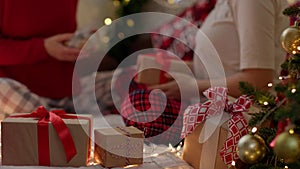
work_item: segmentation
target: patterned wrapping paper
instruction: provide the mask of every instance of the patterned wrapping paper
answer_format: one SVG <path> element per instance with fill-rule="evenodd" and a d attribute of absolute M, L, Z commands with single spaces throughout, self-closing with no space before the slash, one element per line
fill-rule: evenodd
<path fill-rule="evenodd" d="M 95 150 L 94 154 L 95 156 L 95 160 L 103 166 L 106 167 L 120 167 L 130 165 L 143 164 L 143 154 L 144 136 L 143 132 L 134 127 L 130 126 L 131 127 L 123 127 L 111 128 L 97 129 L 94 131 L 95 135 Z"/>
<path fill-rule="evenodd" d="M 184 116 L 184 122 L 182 133 L 182 138 L 185 138 L 185 146 L 183 156 L 184 159 L 196 168 L 205 169 L 205 168 L 218 169 L 225 168 L 238 158 L 236 151 L 236 146 L 239 139 L 248 133 L 248 128 L 247 121 L 242 112 L 247 112 L 252 104 L 251 100 L 245 96 L 241 96 L 232 103 L 228 102 L 228 89 L 221 87 L 213 87 L 205 91 L 204 94 L 209 100 L 202 104 L 201 103 L 189 106 L 185 111 Z"/>

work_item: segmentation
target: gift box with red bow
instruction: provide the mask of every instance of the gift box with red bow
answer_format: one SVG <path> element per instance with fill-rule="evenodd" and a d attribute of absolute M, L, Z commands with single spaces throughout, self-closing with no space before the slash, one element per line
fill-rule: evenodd
<path fill-rule="evenodd" d="M 147 54 L 142 54 L 138 56 L 137 63 L 137 69 L 138 73 L 135 79 L 137 81 L 136 82 L 145 84 L 149 85 L 162 84 L 168 82 L 169 79 L 165 76 L 165 73 L 173 72 L 177 72 L 187 74 L 191 74 L 192 71 L 190 69 L 186 63 L 177 57 L 168 53 L 164 52 L 157 52 L 159 53 Z"/>
<path fill-rule="evenodd" d="M 14 114 L 5 119 L 1 123 L 2 160 L 2 165 L 27 166 L 85 166 L 89 163 L 90 145 L 91 145 L 90 140 L 91 123 L 92 117 L 91 115 L 85 115 L 67 114 L 62 110 L 47 111 L 44 107 L 40 107 L 31 113 L 22 113 Z"/>
<path fill-rule="evenodd" d="M 184 122 L 182 133 L 182 138 L 185 138 L 183 153 L 183 159 L 196 169 L 224 169 L 229 168 L 230 164 L 238 159 L 236 152 L 236 146 L 240 138 L 248 133 L 247 119 L 250 117 L 246 114 L 252 103 L 248 97 L 244 96 L 239 97 L 238 99 L 231 103 L 228 100 L 228 92 L 226 88 L 220 87 L 214 87 L 205 91 L 204 94 L 208 99 L 205 103 L 192 105 L 187 108 L 184 113 Z"/>
<path fill-rule="evenodd" d="M 109 128 L 97 129 L 94 131 L 95 135 L 95 160 L 99 163 L 105 167 L 120 167 L 129 165 L 142 164 L 143 162 L 143 154 L 144 136 L 143 132 L 136 128 L 132 126 L 128 127 L 123 127 Z"/>

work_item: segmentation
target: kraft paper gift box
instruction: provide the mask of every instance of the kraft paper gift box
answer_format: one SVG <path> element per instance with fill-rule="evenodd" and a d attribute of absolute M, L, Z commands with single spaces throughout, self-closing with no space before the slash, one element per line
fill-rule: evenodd
<path fill-rule="evenodd" d="M 214 168 L 210 168 L 213 169 L 227 169 L 227 165 L 222 161 L 220 156 L 218 152 L 210 159 L 204 157 L 209 155 L 213 151 L 215 151 L 220 152 L 228 135 L 228 129 L 226 121 L 223 125 L 217 127 L 216 131 L 214 132 L 212 136 L 216 138 L 217 137 L 218 137 L 217 144 L 217 150 L 214 150 L 216 145 L 212 142 L 210 140 L 203 143 L 200 143 L 199 139 L 200 135 L 201 132 L 205 123 L 202 123 L 198 125 L 194 131 L 185 138 L 182 158 L 193 167 L 196 169 L 203 169 L 201 168 L 200 167 L 200 162 L 205 163 L 213 163 Z M 207 150 L 211 150 L 207 152 L 203 151 L 204 146 Z M 202 160 L 201 162 L 201 158 L 202 156 Z"/>
<path fill-rule="evenodd" d="M 142 84 L 152 85 L 166 83 L 168 80 L 164 75 L 165 72 L 169 73 L 170 72 L 177 72 L 187 74 L 192 74 L 190 69 L 186 63 L 175 56 L 173 57 L 168 54 L 162 53 L 156 53 L 158 54 L 152 53 L 154 54 L 142 54 L 138 56 L 137 63 L 137 67 L 138 73 L 135 79 L 137 83 L 144 83 Z"/>
<path fill-rule="evenodd" d="M 64 147 L 52 123 L 48 122 L 48 131 L 47 136 L 43 135 L 39 132 L 38 121 L 36 118 L 22 117 L 14 117 L 12 116 L 28 115 L 28 113 L 17 113 L 5 119 L 1 122 L 1 131 L 2 153 L 2 165 L 27 166 L 36 166 L 40 165 L 51 166 L 87 166 L 89 160 L 90 146 L 91 145 L 89 136 L 91 124 L 92 115 L 65 115 L 68 116 L 73 116 L 75 119 L 62 119 L 66 125 L 70 133 L 76 149 L 75 154 L 68 163 Z M 71 142 L 65 142 L 70 148 Z"/>
<path fill-rule="evenodd" d="M 250 117 L 246 112 L 248 111 L 252 103 L 248 97 L 242 96 L 237 99 L 232 103 L 227 101 L 233 99 L 227 95 L 227 89 L 222 87 L 213 87 L 205 91 L 204 94 L 208 99 L 205 103 L 192 105 L 187 108 L 184 113 L 184 122 L 182 134 L 182 138 L 184 138 L 183 159 L 196 169 L 226 169 L 230 166 L 231 162 L 237 160 L 236 147 L 238 140 L 244 135 L 248 134 L 247 121 Z"/>
<path fill-rule="evenodd" d="M 128 127 L 124 127 L 97 129 L 94 131 L 95 139 L 95 150 L 94 154 L 96 162 L 100 163 L 103 167 L 120 167 L 129 165 L 142 164 L 143 162 L 143 152 L 144 136 L 143 132 L 136 128 L 132 126 Z"/>

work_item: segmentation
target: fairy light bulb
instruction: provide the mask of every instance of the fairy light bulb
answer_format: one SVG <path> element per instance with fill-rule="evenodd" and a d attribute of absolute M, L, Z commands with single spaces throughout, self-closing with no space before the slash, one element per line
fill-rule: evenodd
<path fill-rule="evenodd" d="M 272 83 L 268 83 L 268 87 L 272 87 L 274 85 Z"/>
<path fill-rule="evenodd" d="M 104 20 L 104 24 L 107 25 L 111 25 L 112 23 L 112 19 L 110 18 L 105 18 Z"/>
<path fill-rule="evenodd" d="M 294 134 L 294 129 L 289 129 L 289 134 Z"/>
<path fill-rule="evenodd" d="M 295 93 L 297 91 L 294 87 L 291 91 L 291 93 Z"/>
<path fill-rule="evenodd" d="M 234 166 L 236 165 L 236 162 L 234 161 L 232 161 L 231 165 Z"/>
<path fill-rule="evenodd" d="M 283 77 L 281 76 L 279 76 L 279 80 L 283 80 Z"/>
<path fill-rule="evenodd" d="M 257 131 L 259 129 L 257 127 L 253 127 L 251 131 L 254 135 Z"/>
<path fill-rule="evenodd" d="M 119 7 L 120 5 L 120 1 L 116 0 L 114 0 L 113 3 L 113 4 L 115 7 Z"/>
<path fill-rule="evenodd" d="M 266 107 L 269 103 L 267 101 L 264 101 L 263 103 Z"/>

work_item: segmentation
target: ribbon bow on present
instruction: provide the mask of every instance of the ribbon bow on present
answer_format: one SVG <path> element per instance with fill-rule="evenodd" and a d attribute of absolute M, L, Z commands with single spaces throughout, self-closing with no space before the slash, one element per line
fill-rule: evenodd
<path fill-rule="evenodd" d="M 38 139 L 38 151 L 39 165 L 45 166 L 49 166 L 50 164 L 50 158 L 49 139 L 49 135 L 48 126 L 49 122 L 52 124 L 57 134 L 63 145 L 66 155 L 67 162 L 69 162 L 76 154 L 76 148 L 72 137 L 70 133 L 68 128 L 62 119 L 63 118 L 72 119 L 76 119 L 79 117 L 68 115 L 65 111 L 61 110 L 55 110 L 48 112 L 43 106 L 39 106 L 36 110 L 29 114 L 25 114 L 12 116 L 9 117 L 20 118 L 36 118 L 38 121 L 37 125 Z"/>
<path fill-rule="evenodd" d="M 208 99 L 205 103 L 201 104 L 192 105 L 187 108 L 184 113 L 183 128 L 182 132 L 181 137 L 184 138 L 194 130 L 199 124 L 203 122 L 207 119 L 217 116 L 222 116 L 224 111 L 230 115 L 230 118 L 228 122 L 229 134 L 220 153 L 223 161 L 228 165 L 234 160 L 238 159 L 236 152 L 236 147 L 237 143 L 240 138 L 248 133 L 247 126 L 247 122 L 242 113 L 243 112 L 248 111 L 252 103 L 250 99 L 244 95 L 235 100 L 232 104 L 228 103 L 228 89 L 221 87 L 213 87 L 205 91 L 204 94 Z"/>

